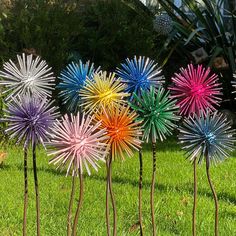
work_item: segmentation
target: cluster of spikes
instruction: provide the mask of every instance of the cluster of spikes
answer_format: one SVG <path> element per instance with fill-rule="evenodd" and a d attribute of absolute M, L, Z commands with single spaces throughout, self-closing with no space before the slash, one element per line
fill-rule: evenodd
<path fill-rule="evenodd" d="M 34 60 L 33 55 L 29 55 L 21 54 L 23 56 L 17 55 L 17 65 L 11 60 L 3 64 L 3 71 L 0 71 L 0 77 L 3 80 L 0 80 L 0 84 L 5 87 L 3 93 L 9 94 L 6 99 L 7 101 L 10 100 L 10 97 L 14 97 L 17 95 L 22 95 L 28 93 L 32 95 L 37 96 L 42 98 L 47 97 L 51 97 L 51 93 L 54 88 L 55 84 L 55 77 L 54 77 L 50 67 L 48 67 L 47 63 L 38 56 Z"/>
<path fill-rule="evenodd" d="M 141 56 L 138 59 L 135 55 L 134 59 L 131 59 L 127 58 L 125 62 L 121 64 L 121 68 L 117 68 L 116 71 L 117 76 L 121 77 L 121 82 L 127 85 L 125 92 L 129 93 L 131 97 L 128 99 L 132 101 L 134 94 L 140 96 L 142 90 L 147 91 L 145 90 L 150 90 L 151 87 L 157 88 L 161 86 L 165 81 L 161 69 L 155 61 Z"/>
<path fill-rule="evenodd" d="M 197 158 L 199 163 L 201 163 L 203 159 L 207 157 L 210 162 L 217 163 L 222 161 L 230 155 L 228 154 L 234 150 L 235 137 L 234 139 L 235 131 L 232 127 L 230 123 L 223 114 L 216 111 L 212 113 L 208 110 L 206 114 L 202 113 L 201 112 L 200 116 L 195 115 L 189 119 L 185 119 L 183 126 L 179 128 L 180 132 L 179 139 L 190 160 L 193 161 Z"/>
<path fill-rule="evenodd" d="M 69 112 L 75 115 L 83 112 L 90 116 L 96 114 L 97 120 L 101 119 L 105 124 L 112 119 L 111 115 L 115 117 L 119 115 L 123 119 L 131 117 L 133 121 L 127 124 L 132 126 L 138 122 L 143 135 L 136 135 L 147 142 L 156 142 L 159 138 L 162 142 L 176 127 L 176 121 L 182 116 L 189 118 L 187 123 L 195 121 L 196 127 L 202 126 L 202 122 L 197 123 L 197 119 L 204 117 L 210 117 L 211 113 L 215 111 L 221 100 L 221 87 L 217 74 L 212 74 L 209 68 L 205 68 L 201 65 L 195 66 L 190 64 L 172 77 L 172 83 L 169 87 L 170 93 L 163 88 L 164 80 L 160 66 L 149 58 L 136 56 L 132 59 L 127 59 L 117 68 L 115 73 L 108 73 L 95 68 L 93 63 L 87 62 L 71 63 L 60 73 L 58 86 L 59 96 Z M 28 146 L 30 142 L 43 143 L 49 140 L 48 134 L 50 129 L 55 130 L 59 128 L 58 120 L 56 121 L 57 127 L 52 128 L 53 121 L 59 115 L 53 101 L 49 101 L 55 84 L 55 78 L 45 61 L 31 55 L 22 54 L 22 57 L 18 55 L 16 64 L 11 60 L 3 64 L 3 71 L 0 71 L 1 83 L 6 89 L 2 92 L 7 94 L 6 101 L 11 100 L 7 106 L 6 117 L 2 120 L 10 122 L 6 132 L 19 141 L 24 140 L 24 147 Z M 117 151 L 123 158 L 123 148 L 127 154 L 131 154 L 129 146 L 124 143 L 123 147 L 116 144 L 111 144 L 113 150 Z M 193 144 L 186 149 L 194 153 L 199 151 Z M 137 141 L 135 137 L 131 142 L 131 146 L 137 147 Z M 66 119 L 69 123 L 69 118 L 62 118 L 61 123 L 65 124 Z M 63 157 L 68 162 L 68 155 Z M 76 126 L 84 125 L 84 121 L 80 124 Z M 72 119 L 76 122 L 76 116 Z M 224 125 L 217 122 L 216 125 Z M 210 145 L 216 145 L 215 141 Z M 94 166 L 91 160 L 88 162 Z M 70 135 L 74 134 L 71 129 Z"/>
<path fill-rule="evenodd" d="M 69 165 L 68 163 L 67 176 L 72 167 L 72 175 L 78 174 L 79 168 L 83 173 L 83 167 L 84 165 L 89 175 L 90 175 L 90 170 L 87 164 L 90 164 L 96 171 L 99 166 L 97 163 L 99 160 L 104 161 L 107 154 L 108 146 L 106 143 L 107 138 L 107 131 L 104 129 L 100 129 L 100 122 L 94 124 L 94 118 L 92 117 L 78 114 L 77 116 L 72 115 L 68 116 L 68 115 L 63 116 L 61 121 L 57 120 L 52 130 L 51 139 L 49 147 L 49 154 L 54 156 L 50 162 L 51 163 L 58 164 L 59 163 L 58 167 L 65 166 L 68 161 Z"/>
<path fill-rule="evenodd" d="M 151 138 L 151 142 L 156 143 L 159 138 L 162 142 L 167 136 L 172 134 L 172 130 L 177 127 L 176 123 L 179 119 L 179 116 L 177 114 L 178 110 L 178 106 L 176 104 L 176 100 L 170 98 L 169 91 L 166 92 L 164 88 L 161 87 L 160 86 L 156 92 L 153 86 L 149 91 L 141 89 L 140 97 L 134 94 L 134 99 L 135 103 L 131 103 L 131 107 L 138 112 L 139 116 L 138 115 L 138 120 L 140 120 L 143 125 L 144 131 L 143 138 L 147 143 Z"/>
<path fill-rule="evenodd" d="M 73 62 L 66 67 L 61 73 L 59 77 L 60 82 L 57 87 L 59 90 L 59 97 L 62 98 L 63 104 L 68 107 L 67 108 L 69 112 L 77 112 L 81 101 L 80 96 L 80 91 L 83 87 L 85 84 L 86 79 L 88 80 L 92 80 L 94 74 L 99 71 L 99 67 L 97 70 L 94 68 L 94 64 L 89 62 L 89 61 L 84 64 L 80 60 L 78 64 Z"/>
<path fill-rule="evenodd" d="M 208 117 L 211 113 L 215 111 L 221 100 L 221 87 L 217 74 L 212 74 L 209 68 L 205 68 L 201 65 L 195 66 L 191 64 L 185 68 L 181 68 L 179 73 L 176 73 L 172 78 L 172 83 L 169 87 L 170 93 L 163 88 L 164 80 L 160 67 L 152 60 L 148 58 L 135 56 L 133 59 L 127 59 L 117 68 L 115 73 L 108 73 L 95 68 L 93 63 L 87 62 L 84 64 L 80 61 L 77 63 L 71 62 L 61 73 L 59 77 L 59 83 L 57 87 L 59 90 L 59 96 L 69 112 L 75 115 L 80 111 L 90 115 L 97 114 L 96 116 L 105 117 L 109 114 L 116 114 L 118 110 L 126 110 L 126 117 L 134 112 L 133 120 L 139 121 L 143 133 L 142 140 L 156 142 L 157 139 L 164 140 L 167 135 L 171 135 L 176 126 L 176 121 L 182 116 L 190 117 L 190 121 L 199 117 Z M 58 115 L 57 109 L 50 100 L 51 94 L 55 84 L 55 77 L 46 63 L 38 57 L 35 58 L 31 55 L 22 54 L 22 56 L 18 55 L 16 64 L 11 60 L 3 64 L 3 71 L 0 71 L 1 83 L 7 89 L 3 92 L 7 94 L 7 101 L 11 100 L 8 106 L 6 116 L 4 120 L 9 122 L 9 127 L 6 131 L 10 133 L 10 137 L 16 138 L 20 141 L 25 140 L 24 146 L 28 146 L 29 141 L 44 143 L 48 136 L 48 131 L 52 126 L 53 121 Z M 126 109 L 128 102 L 130 107 Z"/>
<path fill-rule="evenodd" d="M 234 148 L 235 134 L 226 118 L 215 110 L 220 104 L 222 94 L 218 76 L 212 73 L 209 68 L 205 68 L 201 65 L 195 66 L 190 64 L 172 77 L 172 83 L 167 91 L 164 87 L 165 80 L 161 69 L 156 62 L 146 57 L 135 57 L 131 59 L 127 59 L 117 67 L 115 73 L 108 73 L 97 68 L 89 61 L 84 64 L 80 61 L 76 63 L 72 62 L 61 73 L 59 77 L 59 83 L 56 87 L 59 91 L 59 96 L 68 114 L 61 116 L 52 98 L 52 92 L 55 86 L 55 78 L 46 62 L 39 57 L 35 58 L 31 55 L 17 56 L 17 62 L 10 61 L 3 64 L 3 69 L 0 73 L 1 79 L 0 83 L 5 89 L 7 105 L 5 116 L 2 120 L 8 123 L 6 131 L 12 139 L 16 139 L 18 143 L 23 143 L 24 149 L 28 149 L 31 144 L 33 148 L 38 144 L 42 144 L 48 151 L 48 156 L 53 156 L 50 162 L 58 166 L 58 168 L 67 167 L 66 175 L 81 176 L 84 168 L 90 176 L 91 172 L 89 166 L 98 171 L 99 161 L 106 162 L 110 154 L 110 161 L 119 157 L 124 160 L 126 156 L 132 157 L 135 150 L 140 151 L 143 142 L 156 144 L 158 140 L 163 141 L 178 127 L 177 122 L 183 117 L 183 122 L 179 129 L 180 133 L 179 139 L 190 160 L 194 161 L 198 158 L 199 164 L 205 157 L 210 162 L 216 163 L 227 157 Z M 168 17 L 162 15 L 157 18 L 155 23 L 161 29 L 162 24 L 171 24 Z"/>
<path fill-rule="evenodd" d="M 70 115 L 60 118 L 55 102 L 51 100 L 51 94 L 55 84 L 55 77 L 46 63 L 38 57 L 23 54 L 17 57 L 17 63 L 11 61 L 4 63 L 3 69 L 0 73 L 2 79 L 0 83 L 5 86 L 8 100 L 10 100 L 6 110 L 6 115 L 3 120 L 8 122 L 9 126 L 6 130 L 10 137 L 24 143 L 24 147 L 28 147 L 30 143 L 35 144 L 47 144 L 51 155 L 55 155 L 51 162 L 58 163 L 62 166 L 68 165 L 67 175 L 72 167 L 72 174 L 84 165 L 89 173 L 88 164 L 97 167 L 96 161 L 105 157 L 87 158 L 95 150 L 101 149 L 101 143 L 92 142 L 95 149 L 91 149 L 91 143 L 86 144 L 89 136 L 98 138 L 95 134 L 98 127 L 103 127 L 107 133 L 107 141 L 103 143 L 107 150 L 111 148 L 114 158 L 119 155 L 124 160 L 124 152 L 129 156 L 133 155 L 133 147 L 136 151 L 141 148 L 142 139 L 146 141 L 157 139 L 163 140 L 175 127 L 177 107 L 162 86 L 164 79 L 160 67 L 153 60 L 143 57 L 136 57 L 128 59 L 117 68 L 115 73 L 108 73 L 95 68 L 93 63 L 88 62 L 84 64 L 80 61 L 76 63 L 72 62 L 59 74 L 59 83 L 57 87 L 62 101 Z M 155 117 L 156 106 L 161 114 Z M 96 129 L 86 128 L 86 126 L 96 127 Z M 77 143 L 84 143 L 81 147 Z M 150 116 L 150 106 L 152 111 Z M 140 119 L 140 115 L 145 119 Z M 169 122 L 164 122 L 165 118 Z M 162 105 L 158 106 L 161 101 Z M 142 112 L 139 110 L 143 107 Z"/>

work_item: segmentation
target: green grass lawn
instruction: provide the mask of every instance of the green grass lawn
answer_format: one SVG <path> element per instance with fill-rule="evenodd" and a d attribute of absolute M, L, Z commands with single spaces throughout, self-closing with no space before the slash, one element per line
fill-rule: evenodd
<path fill-rule="evenodd" d="M 191 235 L 191 222 L 193 185 L 192 180 L 193 173 L 191 164 L 185 158 L 174 140 L 158 146 L 157 153 L 157 180 L 155 196 L 155 211 L 158 235 Z M 44 150 L 40 148 L 37 152 L 41 210 L 41 230 L 42 236 L 61 236 L 66 235 L 66 222 L 71 184 L 71 177 L 65 177 L 65 172 L 57 172 L 54 166 L 48 165 L 48 158 Z M 18 147 L 6 148 L 9 156 L 0 170 L 0 236 L 17 235 L 22 235 L 23 197 L 23 151 Z M 123 162 L 117 161 L 113 163 L 113 187 L 116 199 L 118 214 L 118 235 L 139 235 L 139 228 L 135 226 L 138 220 L 138 181 L 139 163 L 137 153 L 133 158 L 128 158 Z M 85 192 L 83 205 L 78 227 L 78 235 L 94 236 L 101 235 L 106 235 L 105 214 L 105 165 L 97 172 L 92 172 L 91 176 L 85 176 Z M 232 158 L 215 167 L 211 167 L 212 178 L 218 194 L 220 211 L 219 212 L 220 235 L 236 235 L 236 160 Z M 213 235 L 214 225 L 214 202 L 207 182 L 204 163 L 198 169 L 198 192 L 197 225 L 198 235 Z M 151 224 L 149 200 L 151 175 L 152 171 L 152 158 L 150 149 L 145 148 L 144 157 L 143 217 L 145 235 L 151 235 Z M 35 198 L 33 180 L 32 163 L 30 157 L 29 184 L 28 235 L 36 235 Z M 78 189 L 76 199 L 78 200 Z"/>

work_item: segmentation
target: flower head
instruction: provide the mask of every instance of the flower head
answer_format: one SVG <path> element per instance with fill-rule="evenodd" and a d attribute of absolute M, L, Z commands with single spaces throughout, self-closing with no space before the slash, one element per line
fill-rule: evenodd
<path fill-rule="evenodd" d="M 234 150 L 234 146 L 235 140 L 234 136 L 236 131 L 232 129 L 229 123 L 224 115 L 217 112 L 215 112 L 212 114 L 207 111 L 206 115 L 200 114 L 200 116 L 194 115 L 194 117 L 190 117 L 189 119 L 185 119 L 183 126 L 179 128 L 180 132 L 179 139 L 182 145 L 184 150 L 186 150 L 188 157 L 192 161 L 199 156 L 199 162 L 201 162 L 204 157 L 209 158 L 209 161 L 215 163 L 224 160 L 224 158 L 228 157 L 229 153 Z"/>
<path fill-rule="evenodd" d="M 205 69 L 202 65 L 198 65 L 196 69 L 191 63 L 186 69 L 182 68 L 181 67 L 179 75 L 176 72 L 175 77 L 172 78 L 173 84 L 170 88 L 172 95 L 172 97 L 177 99 L 177 104 L 180 108 L 180 114 L 189 116 L 190 115 L 196 113 L 199 115 L 201 110 L 205 114 L 207 109 L 212 111 L 216 110 L 214 106 L 218 106 L 221 99 L 218 95 L 221 95 L 220 89 L 221 91 L 220 83 L 218 83 L 218 76 L 215 74 L 210 75 L 210 68 Z"/>
<path fill-rule="evenodd" d="M 107 135 L 109 138 L 107 142 L 111 147 L 112 155 L 113 159 L 114 158 L 119 155 L 123 160 L 125 152 L 129 157 L 133 155 L 132 149 L 137 150 L 141 148 L 141 141 L 139 138 L 142 134 L 140 126 L 140 122 L 136 122 L 137 115 L 135 112 L 131 112 L 128 107 L 121 107 L 119 108 L 114 108 L 108 112 L 104 107 L 101 112 L 96 114 L 96 119 L 101 121 L 101 127 L 107 129 Z"/>
<path fill-rule="evenodd" d="M 126 88 L 125 87 L 124 83 L 123 85 L 120 80 L 115 78 L 115 74 L 109 73 L 111 74 L 107 75 L 107 72 L 99 72 L 101 73 L 94 74 L 93 80 L 87 80 L 85 86 L 82 90 L 81 88 L 81 93 L 80 93 L 83 105 L 84 110 L 91 112 L 97 110 L 101 110 L 102 107 L 109 108 L 114 108 L 126 102 L 122 98 L 130 95 L 129 94 L 122 91 Z"/>
<path fill-rule="evenodd" d="M 18 95 L 29 93 L 32 95 L 40 97 L 51 96 L 51 92 L 53 89 L 55 79 L 51 70 L 48 66 L 46 62 L 37 56 L 34 60 L 32 55 L 28 55 L 26 56 L 23 52 L 22 56 L 18 55 L 17 56 L 18 63 L 16 64 L 11 60 L 3 64 L 4 71 L 0 71 L 0 77 L 2 77 L 0 84 L 4 85 L 8 89 L 4 93 L 11 91 L 11 95 L 7 97 L 7 101 L 11 97 Z"/>
<path fill-rule="evenodd" d="M 141 89 L 145 90 L 149 90 L 151 86 L 157 88 L 162 84 L 164 80 L 164 76 L 161 75 L 161 70 L 156 63 L 152 60 L 148 58 L 142 57 L 141 56 L 137 59 L 136 55 L 133 60 L 128 58 L 126 59 L 126 63 L 121 64 L 121 69 L 117 68 L 116 72 L 119 77 L 120 77 L 122 82 L 127 85 L 127 87 L 125 91 L 131 94 L 130 100 L 134 99 L 133 98 L 133 92 L 140 96 L 141 90 Z"/>
<path fill-rule="evenodd" d="M 3 120 L 4 121 L 8 122 L 8 127 L 6 130 L 7 133 L 10 134 L 10 138 L 16 138 L 18 142 L 24 142 L 24 147 L 27 148 L 31 142 L 32 145 L 40 143 L 44 145 L 44 141 L 48 141 L 48 136 L 50 129 L 52 126 L 56 117 L 58 116 L 55 106 L 52 106 L 52 102 L 49 103 L 46 98 L 43 99 L 36 96 L 32 96 L 28 94 L 26 94 L 12 99 L 8 104 L 6 111 L 6 114 Z"/>
<path fill-rule="evenodd" d="M 92 79 L 94 73 L 96 73 L 94 67 L 94 63 L 90 64 L 89 60 L 86 64 L 84 64 L 80 60 L 78 64 L 73 62 L 68 65 L 61 73 L 59 77 L 60 81 L 60 82 L 57 87 L 60 89 L 59 96 L 63 99 L 63 103 L 67 105 L 69 111 L 76 113 L 78 109 L 80 101 L 80 91 L 83 87 L 85 84 L 86 78 L 90 80 Z"/>
<path fill-rule="evenodd" d="M 107 153 L 108 146 L 105 142 L 107 138 L 105 129 L 98 130 L 101 122 L 93 123 L 93 117 L 77 114 L 76 116 L 70 115 L 72 116 L 65 115 L 61 121 L 57 120 L 52 130 L 50 143 L 49 141 L 48 146 L 50 150 L 49 155 L 56 155 L 50 162 L 56 164 L 60 163 L 59 167 L 68 164 L 67 172 L 67 176 L 71 168 L 72 170 L 72 175 L 76 174 L 79 168 L 82 173 L 84 165 L 89 175 L 90 175 L 90 171 L 88 165 L 89 163 L 96 171 L 99 166 L 97 162 L 100 160 L 104 161 L 104 159 Z"/>
<path fill-rule="evenodd" d="M 142 121 L 144 133 L 142 138 L 148 142 L 150 138 L 152 142 L 156 142 L 159 137 L 161 141 L 167 137 L 165 136 L 172 134 L 172 130 L 176 127 L 175 121 L 179 120 L 179 118 L 176 114 L 178 111 L 178 106 L 175 105 L 176 101 L 169 98 L 169 92 L 165 92 L 164 88 L 160 87 L 156 93 L 155 90 L 152 86 L 150 92 L 142 90 L 141 92 L 141 96 L 134 95 L 134 97 L 136 104 L 131 104 L 131 106 L 139 115 L 138 120 Z"/>

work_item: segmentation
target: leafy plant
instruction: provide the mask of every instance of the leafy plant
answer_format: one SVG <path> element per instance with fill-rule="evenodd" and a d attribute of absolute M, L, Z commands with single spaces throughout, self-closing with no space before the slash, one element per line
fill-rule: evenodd
<path fill-rule="evenodd" d="M 5 34 L 4 39 L 7 45 L 6 46 L 4 58 L 6 59 L 10 57 L 14 54 L 22 51 L 39 55 L 46 59 L 57 73 L 64 66 L 70 52 L 73 48 L 72 41 L 78 34 L 80 30 L 80 22 L 78 18 L 78 9 L 79 7 L 75 0 L 71 1 L 55 0 L 56 1 L 34 0 L 15 0 L 7 13 L 7 17 L 2 22 Z"/>
<path fill-rule="evenodd" d="M 231 95 L 231 86 L 230 81 L 232 77 L 232 73 L 236 70 L 236 66 L 235 62 L 236 56 L 236 47 L 235 43 L 236 37 L 236 33 L 235 29 L 236 23 L 236 16 L 233 12 L 227 11 L 228 18 L 227 19 L 227 24 L 223 13 L 227 12 L 223 7 L 223 0 L 217 1 L 219 2 L 208 0 L 202 0 L 201 2 L 190 0 L 183 0 L 182 3 L 189 11 L 184 11 L 183 9 L 176 7 L 174 3 L 170 0 L 159 0 L 159 2 L 164 9 L 172 18 L 174 24 L 174 28 L 167 39 L 162 50 L 160 52 L 158 56 L 162 57 L 164 65 L 175 51 L 182 57 L 184 56 L 193 61 L 192 52 L 202 47 L 208 56 L 205 62 L 208 66 L 213 66 L 216 70 L 222 72 L 222 68 L 219 68 L 215 63 L 217 58 L 221 58 L 221 60 L 225 62 L 223 74 L 224 78 L 223 84 L 226 91 L 225 94 L 226 98 L 232 99 Z M 228 28 L 231 24 L 231 29 Z M 225 3 L 230 1 L 224 1 Z"/>
<path fill-rule="evenodd" d="M 234 58 L 235 60 L 235 46 L 234 41 L 236 38 L 236 33 L 233 29 L 232 32 L 228 32 L 224 17 L 222 12 L 223 2 L 222 0 L 218 3 L 215 3 L 215 1 L 205 0 L 201 1 L 205 4 L 201 5 L 198 1 L 188 0 L 183 0 L 183 3 L 188 9 L 187 13 L 173 4 L 171 0 L 160 0 L 159 2 L 165 10 L 172 18 L 174 22 L 175 29 L 169 37 L 168 41 L 170 41 L 166 44 L 166 48 L 169 46 L 174 47 L 178 50 L 183 49 L 185 53 L 189 56 L 189 52 L 195 49 L 202 47 L 207 51 L 210 57 L 209 65 L 212 65 L 214 58 L 220 55 L 224 57 L 230 65 L 231 69 L 234 70 L 236 69 Z M 231 24 L 236 24 L 236 17 L 233 13 L 227 12 L 230 14 Z M 170 56 L 171 54 L 167 55 Z"/>
<path fill-rule="evenodd" d="M 140 3 L 138 9 L 130 3 L 125 3 L 128 1 L 111 0 L 109 1 L 96 1 L 91 4 L 86 4 L 83 13 L 79 16 L 83 25 L 82 29 L 80 32 L 78 39 L 76 39 L 77 49 L 84 59 L 89 59 L 95 62 L 96 65 L 101 65 L 103 69 L 113 69 L 122 61 L 127 57 L 132 57 L 135 55 L 141 55 L 150 56 L 154 55 L 153 50 L 154 44 L 154 40 L 152 19 L 148 14 L 149 11 Z"/>
<path fill-rule="evenodd" d="M 17 53 L 22 51 L 42 56 L 54 69 L 56 74 L 70 61 L 81 59 L 94 61 L 96 65 L 102 65 L 104 69 L 113 69 L 122 61 L 127 57 L 133 57 L 135 54 L 149 56 L 151 57 L 156 54 L 153 52 L 154 46 L 155 36 L 153 32 L 152 13 L 140 2 L 137 4 L 135 0 L 86 1 L 83 5 L 83 1 L 72 0 L 68 1 L 62 0 L 47 1 L 43 0 L 16 0 L 7 8 L 6 17 L 2 19 L 4 37 L 2 41 L 5 42 L 5 46 L 1 44 L 1 31 L 0 34 L 0 47 L 3 60 L 8 59 Z M 1 21 L 0 23 L 0 32 L 1 30 Z"/>

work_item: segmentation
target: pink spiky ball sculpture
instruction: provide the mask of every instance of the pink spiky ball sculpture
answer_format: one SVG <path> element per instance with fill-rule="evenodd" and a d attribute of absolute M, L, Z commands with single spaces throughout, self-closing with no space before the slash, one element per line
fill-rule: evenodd
<path fill-rule="evenodd" d="M 49 150 L 49 155 L 53 155 L 55 157 L 49 161 L 50 163 L 59 164 L 58 167 L 62 167 L 68 164 L 66 176 L 72 168 L 72 175 L 78 173 L 78 170 L 83 171 L 83 167 L 84 165 L 89 175 L 90 175 L 90 170 L 88 164 L 90 164 L 96 171 L 99 166 L 97 162 L 100 160 L 104 161 L 108 150 L 108 146 L 105 142 L 107 138 L 105 129 L 98 130 L 99 125 L 100 127 L 101 122 L 97 122 L 96 124 L 93 124 L 93 117 L 78 114 L 76 116 L 70 115 L 71 116 L 65 115 L 61 121 L 57 120 L 52 130 L 50 143 L 48 145 Z"/>
<path fill-rule="evenodd" d="M 172 98 L 177 99 L 177 104 L 180 108 L 180 115 L 186 116 L 190 116 L 190 115 L 195 113 L 199 115 L 201 110 L 205 115 L 207 110 L 214 111 L 219 104 L 221 100 L 221 84 L 219 83 L 219 79 L 217 75 L 211 72 L 210 68 L 205 68 L 201 65 L 194 66 L 193 64 L 189 64 L 186 68 L 180 68 L 180 73 L 175 73 L 174 77 L 172 77 L 172 85 L 168 88 L 171 90 Z"/>

